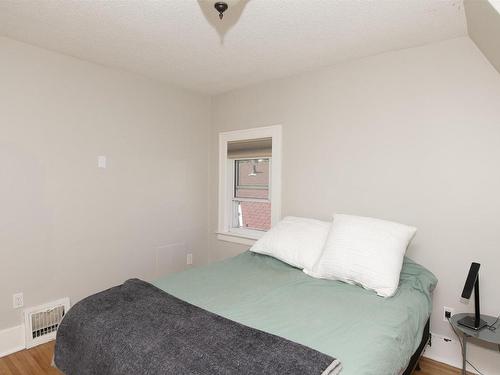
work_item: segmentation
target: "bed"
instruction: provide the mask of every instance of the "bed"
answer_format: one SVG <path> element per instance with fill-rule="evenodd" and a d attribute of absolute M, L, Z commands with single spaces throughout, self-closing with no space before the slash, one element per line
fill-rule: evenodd
<path fill-rule="evenodd" d="M 339 359 L 342 364 L 342 375 L 402 375 L 408 367 L 413 367 L 421 352 L 428 336 L 428 322 L 432 307 L 431 294 L 437 282 L 435 275 L 410 259 L 405 258 L 398 290 L 393 298 L 382 298 L 361 287 L 340 282 L 311 278 L 299 270 L 271 257 L 257 254 L 248 251 L 235 257 L 203 267 L 192 269 L 157 280 L 153 284 L 167 292 L 190 303 L 242 324 L 274 334 L 302 344 Z"/>
<path fill-rule="evenodd" d="M 198 366 L 209 363 L 219 369 L 223 361 L 230 366 L 246 358 L 255 363 L 257 358 L 252 351 L 259 346 L 263 348 L 258 358 L 267 361 L 263 372 L 254 369 L 244 374 L 269 373 L 284 373 L 273 369 L 293 360 L 295 364 L 321 368 L 321 371 L 285 371 L 294 374 L 303 373 L 320 374 L 330 362 L 333 374 L 337 374 L 342 365 L 341 375 L 409 375 L 420 357 L 429 335 L 428 322 L 431 310 L 431 294 L 437 282 L 431 272 L 405 257 L 397 294 L 390 298 L 381 298 L 371 291 L 338 281 L 316 279 L 274 258 L 247 251 L 241 255 L 203 267 L 195 268 L 156 280 L 152 285 L 136 279 L 84 299 L 71 309 L 61 323 L 56 341 L 55 364 L 68 375 L 77 374 L 129 374 L 142 373 L 157 362 L 159 369 L 147 373 L 164 373 L 167 365 L 169 373 L 189 373 L 211 374 L 220 372 L 204 368 L 199 371 L 185 370 L 185 365 Z M 220 347 L 211 339 L 217 336 L 225 338 L 226 333 L 240 340 L 248 333 L 253 341 L 242 350 L 233 346 L 233 338 Z M 239 364 L 238 371 L 222 371 L 226 374 L 241 373 Z M 172 366 L 179 366 L 183 371 L 172 371 Z M 213 327 L 213 319 L 224 325 Z M 267 352 L 270 348 L 275 352 L 271 355 Z M 265 340 L 274 340 L 270 345 Z M 318 361 L 327 361 L 319 366 Z M 171 310 L 177 304 L 179 309 Z"/>

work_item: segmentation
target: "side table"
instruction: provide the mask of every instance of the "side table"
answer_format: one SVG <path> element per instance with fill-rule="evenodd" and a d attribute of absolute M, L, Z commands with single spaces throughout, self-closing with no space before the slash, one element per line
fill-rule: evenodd
<path fill-rule="evenodd" d="M 485 315 L 481 315 L 481 319 L 485 320 L 489 327 L 496 322 L 494 330 L 487 327 L 477 331 L 458 324 L 459 320 L 470 314 L 464 313 L 454 315 L 448 320 L 457 333 L 460 333 L 463 339 L 462 342 L 462 375 L 466 375 L 467 355 L 467 343 L 468 339 L 473 338 L 485 342 L 498 345 L 498 348 L 500 352 L 500 320 L 497 321 L 496 317 Z"/>

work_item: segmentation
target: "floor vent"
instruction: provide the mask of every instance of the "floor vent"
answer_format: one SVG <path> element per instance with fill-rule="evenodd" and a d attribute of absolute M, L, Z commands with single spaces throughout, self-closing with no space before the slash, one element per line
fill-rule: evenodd
<path fill-rule="evenodd" d="M 24 310 L 25 318 L 26 342 L 26 347 L 29 348 L 42 344 L 51 340 L 55 339 L 57 329 L 63 317 L 69 309 L 69 298 L 64 298 L 59 300 Z"/>

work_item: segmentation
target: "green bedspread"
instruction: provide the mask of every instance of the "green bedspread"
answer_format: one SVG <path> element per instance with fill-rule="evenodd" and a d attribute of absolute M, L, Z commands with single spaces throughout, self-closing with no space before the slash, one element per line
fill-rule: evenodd
<path fill-rule="evenodd" d="M 238 256 L 203 267 L 192 269 L 157 280 L 153 284 L 171 294 L 195 305 L 243 324 L 298 342 L 339 359 L 343 365 L 342 375 L 399 375 L 419 345 L 424 327 L 431 311 L 431 293 L 437 282 L 435 276 L 423 267 L 405 258 L 398 291 L 394 297 L 385 299 L 360 287 L 336 281 L 314 279 L 301 271 L 271 257 L 246 252 Z"/>

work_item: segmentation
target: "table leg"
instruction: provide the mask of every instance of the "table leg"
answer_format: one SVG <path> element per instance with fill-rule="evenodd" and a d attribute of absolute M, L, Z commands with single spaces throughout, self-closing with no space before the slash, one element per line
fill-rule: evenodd
<path fill-rule="evenodd" d="M 462 355 L 463 360 L 462 369 L 462 375 L 466 375 L 466 366 L 467 364 L 466 359 L 467 351 L 466 353 L 467 339 L 467 335 L 463 335 Z"/>

